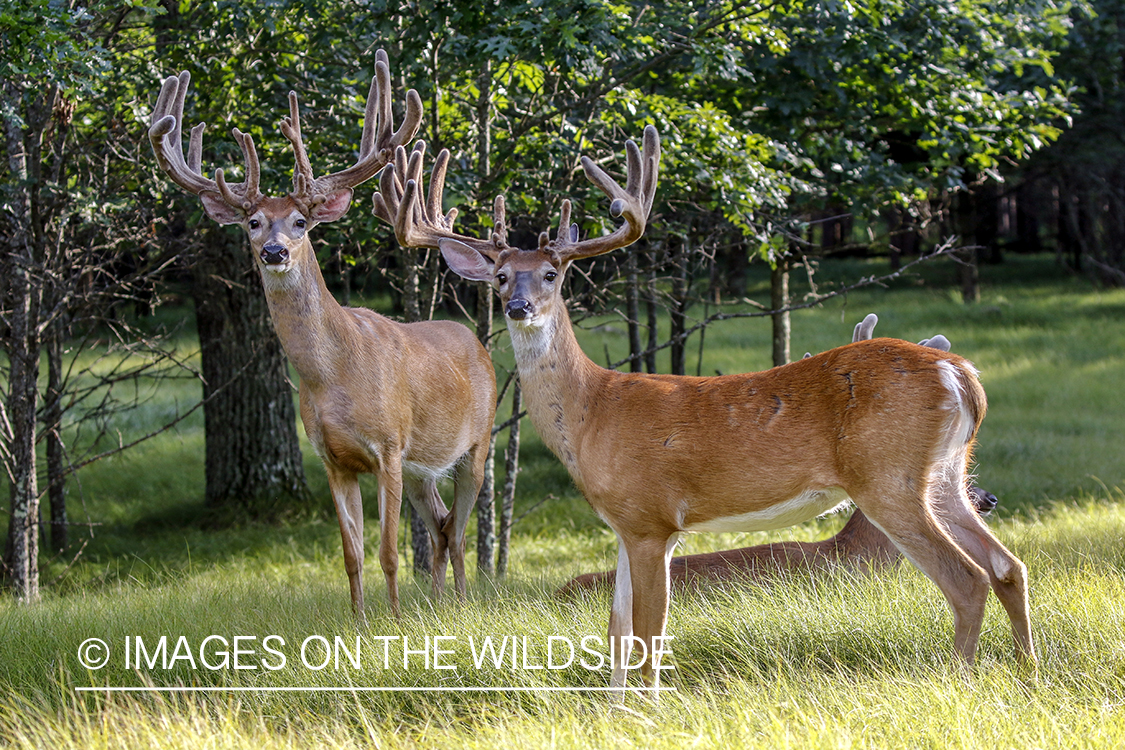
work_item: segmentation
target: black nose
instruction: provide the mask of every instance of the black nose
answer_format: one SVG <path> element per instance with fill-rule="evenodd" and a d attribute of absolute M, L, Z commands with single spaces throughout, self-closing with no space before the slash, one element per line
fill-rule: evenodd
<path fill-rule="evenodd" d="M 521 299 L 512 299 L 507 304 L 505 310 L 508 317 L 514 320 L 522 320 L 528 317 L 532 312 L 532 306 L 529 301 Z"/>
<path fill-rule="evenodd" d="M 281 245 L 275 244 L 271 244 L 263 247 L 261 253 L 261 257 L 263 262 L 268 265 L 273 265 L 282 263 L 290 256 L 287 248 Z"/>
<path fill-rule="evenodd" d="M 988 515 L 998 504 L 998 499 L 994 494 L 973 485 L 970 489 L 970 498 L 973 502 L 978 512 L 982 515 Z"/>

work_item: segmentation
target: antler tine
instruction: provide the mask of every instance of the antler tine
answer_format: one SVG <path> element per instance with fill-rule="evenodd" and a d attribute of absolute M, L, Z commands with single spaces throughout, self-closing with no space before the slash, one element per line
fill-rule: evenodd
<path fill-rule="evenodd" d="M 164 80 L 153 111 L 152 120 L 148 133 L 151 145 L 160 167 L 175 183 L 187 191 L 196 195 L 205 190 L 218 191 L 217 183 L 201 175 L 199 167 L 201 160 L 203 124 L 192 129 L 188 158 L 185 162 L 182 147 L 182 130 L 183 108 L 190 75 L 186 70 L 176 76 L 170 76 Z M 168 145 L 169 135 L 172 143 Z"/>
<path fill-rule="evenodd" d="M 335 191 L 353 188 L 371 178 L 390 161 L 396 148 L 411 140 L 420 126 L 423 113 L 421 98 L 415 90 L 409 90 L 406 95 L 406 111 L 403 123 L 397 131 L 393 130 L 393 118 L 391 108 L 391 77 L 386 53 L 380 49 L 376 54 L 375 74 L 372 79 L 365 107 L 365 121 L 359 149 L 359 157 L 355 164 L 344 170 L 323 176 L 309 182 L 310 199 L 318 202 L 317 196 L 324 196 Z"/>
<path fill-rule="evenodd" d="M 290 113 L 282 119 L 279 128 L 284 136 L 290 142 L 294 152 L 295 164 L 293 179 L 293 196 L 312 197 L 309 193 L 314 182 L 311 164 L 303 143 L 300 120 L 298 96 L 295 91 L 289 91 L 288 98 Z"/>
<path fill-rule="evenodd" d="M 458 211 L 452 208 L 447 214 L 442 214 L 442 198 L 450 154 L 444 148 L 438 155 L 432 168 L 430 189 L 427 201 L 423 201 L 423 165 L 426 145 L 424 141 L 418 141 L 408 158 L 402 146 L 396 146 L 393 166 L 384 171 L 380 181 L 380 192 L 374 197 L 374 214 L 394 227 L 398 242 L 405 247 L 437 247 L 441 239 L 455 239 L 470 246 L 493 260 L 506 248 L 506 230 L 492 234 L 491 240 L 482 240 L 455 233 L 452 228 Z M 498 219 L 501 226 L 504 220 L 503 202 L 501 198 L 494 205 L 494 219 Z"/>
<path fill-rule="evenodd" d="M 167 78 L 163 83 L 153 113 L 153 121 L 149 130 L 150 141 L 159 164 L 172 180 L 187 191 L 197 195 L 205 191 L 217 193 L 230 205 L 244 211 L 250 209 L 261 197 L 259 191 L 260 168 L 252 138 L 234 129 L 234 135 L 242 152 L 246 166 L 246 176 L 243 182 L 231 186 L 226 183 L 221 169 L 216 171 L 214 180 L 206 178 L 201 171 L 202 141 L 205 123 L 198 124 L 191 129 L 188 153 L 185 160 L 182 144 L 183 126 L 183 112 L 190 75 L 186 70 L 177 75 Z M 171 137 L 171 146 L 166 142 Z"/>
<path fill-rule="evenodd" d="M 610 214 L 615 217 L 625 217 L 625 222 L 609 235 L 578 242 L 576 227 L 568 227 L 570 210 L 569 201 L 564 202 L 557 239 L 548 243 L 549 248 L 557 252 L 564 262 L 599 255 L 632 244 L 643 235 L 654 198 L 659 168 L 660 150 L 658 131 L 650 124 L 644 131 L 644 156 L 632 140 L 626 141 L 627 180 L 624 189 L 602 169 L 585 155 L 580 160 L 588 179 L 596 185 L 611 199 Z"/>
<path fill-rule="evenodd" d="M 220 193 L 228 204 L 248 212 L 263 197 L 259 191 L 260 167 L 252 137 L 247 133 L 243 133 L 235 127 L 232 132 L 242 152 L 246 166 L 246 173 L 244 181 L 231 187 L 226 183 L 223 169 L 216 169 L 215 179 Z"/>
<path fill-rule="evenodd" d="M 493 243 L 498 246 L 507 246 L 507 236 L 506 213 L 505 198 L 502 194 L 495 197 L 493 207 L 493 214 L 494 226 L 492 235 Z"/>

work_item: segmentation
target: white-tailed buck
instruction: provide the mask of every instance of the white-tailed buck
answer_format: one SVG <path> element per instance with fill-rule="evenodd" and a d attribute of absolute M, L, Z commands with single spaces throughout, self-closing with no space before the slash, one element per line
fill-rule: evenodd
<path fill-rule="evenodd" d="M 530 418 L 543 440 L 566 466 L 578 487 L 619 538 L 619 551 L 609 637 L 636 636 L 648 645 L 644 677 L 659 683 L 652 654 L 665 627 L 669 596 L 669 565 L 676 541 L 686 532 L 772 529 L 797 524 L 849 499 L 942 589 L 954 613 L 954 647 L 967 663 L 975 657 L 990 582 L 1010 617 L 1018 650 L 1028 661 L 1035 658 L 1029 619 L 1025 566 L 998 542 L 979 518 L 966 493 L 965 470 L 987 403 L 973 366 L 956 355 L 890 338 L 862 341 L 765 372 L 709 377 L 622 373 L 601 368 L 584 355 L 575 338 L 560 289 L 570 263 L 627 246 L 643 235 L 655 192 L 659 159 L 659 137 L 651 125 L 644 132 L 643 151 L 627 142 L 627 183 L 624 190 L 588 158 L 581 159 L 587 177 L 611 198 L 610 212 L 626 221 L 608 236 L 581 240 L 565 200 L 557 238 L 541 233 L 537 249 L 508 248 L 501 232 L 486 241 L 453 235 L 433 196 L 423 205 L 420 160 L 396 156 L 396 177 L 382 178 L 376 211 L 395 223 L 400 243 L 439 246 L 450 267 L 466 279 L 492 282 L 501 296 Z M 627 649 L 616 650 L 612 686 L 625 686 Z M 445 160 L 440 156 L 431 182 L 440 183 Z"/>
<path fill-rule="evenodd" d="M 364 559 L 363 510 L 357 473 L 373 473 L 379 481 L 380 559 L 392 611 L 399 616 L 397 534 L 401 500 L 404 495 L 425 522 L 433 542 L 433 589 L 436 597 L 443 591 L 447 558 L 452 560 L 457 591 L 465 594 L 464 531 L 481 485 L 495 409 L 495 378 L 489 355 L 464 325 L 442 321 L 400 324 L 367 309 L 340 307 L 326 287 L 308 234 L 316 224 L 340 219 L 351 205 L 352 188 L 375 175 L 392 157 L 395 147 L 413 138 L 423 115 L 419 96 L 408 91 L 405 122 L 392 133 L 390 76 L 386 54 L 379 50 L 368 98 L 358 160 L 353 166 L 315 179 L 302 141 L 296 93 L 289 93 L 290 114 L 280 128 L 292 145 L 296 163 L 291 194 L 272 198 L 259 193 L 259 164 L 251 136 L 233 130 L 246 162 L 245 180 L 228 185 L 220 168 L 211 180 L 200 172 L 203 123 L 193 128 L 186 161 L 182 151 L 183 106 L 190 78 L 187 72 L 164 80 L 148 135 L 161 168 L 182 188 L 200 197 L 208 215 L 221 224 L 240 224 L 248 234 L 275 330 L 300 379 L 300 413 L 309 441 L 324 464 L 339 520 L 353 609 L 365 621 L 362 573 Z M 449 474 L 456 480 L 452 509 L 447 510 L 438 493 L 437 482 Z"/>
<path fill-rule="evenodd" d="M 903 556 L 886 536 L 868 520 L 861 510 L 855 508 L 852 515 L 838 533 L 831 538 L 815 542 L 778 542 L 735 549 L 673 557 L 669 567 L 670 582 L 673 589 L 691 587 L 719 582 L 767 581 L 786 572 L 801 571 L 817 571 L 841 568 L 866 572 L 877 566 L 898 564 Z M 616 580 L 615 570 L 577 575 L 556 593 L 561 597 L 571 597 L 585 590 L 612 587 Z M 981 516 L 987 516 L 999 502 L 993 494 L 971 484 L 968 488 L 970 501 Z M 873 313 L 855 327 L 853 342 L 871 339 L 877 318 Z M 944 336 L 938 335 L 919 344 L 949 351 L 950 343 Z"/>

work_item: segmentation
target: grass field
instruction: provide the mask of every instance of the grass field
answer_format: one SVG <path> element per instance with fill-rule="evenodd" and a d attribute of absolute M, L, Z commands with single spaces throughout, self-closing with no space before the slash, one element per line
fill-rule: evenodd
<path fill-rule="evenodd" d="M 471 578 L 468 602 L 431 603 L 426 586 L 402 574 L 404 620 L 390 619 L 374 550 L 379 530 L 369 502 L 367 580 L 370 627 L 360 632 L 351 618 L 338 532 L 322 470 L 307 451 L 310 482 L 322 506 L 300 522 L 215 530 L 194 523 L 202 505 L 203 427 L 197 418 L 131 452 L 85 469 L 71 490 L 71 519 L 94 526 L 73 535 L 89 541 L 78 562 L 55 560 L 44 564 L 45 600 L 31 607 L 0 599 L 0 744 L 15 747 L 601 747 L 605 746 L 815 748 L 1084 748 L 1125 746 L 1125 294 L 1123 290 L 1101 290 L 1059 271 L 1050 258 L 1010 258 L 1003 266 L 983 268 L 983 302 L 966 308 L 952 291 L 953 268 L 937 264 L 905 283 L 853 293 L 845 300 L 794 314 L 794 356 L 840 345 L 867 312 L 880 314 L 878 334 L 916 340 L 941 332 L 980 368 L 990 402 L 977 453 L 978 483 L 1002 499 L 989 525 L 1029 567 L 1040 668 L 1036 675 L 1016 666 L 1006 616 L 991 600 L 976 668 L 965 674 L 952 657 L 952 617 L 937 588 L 908 565 L 875 575 L 790 576 L 770 585 L 717 587 L 674 597 L 668 627 L 674 655 L 659 702 L 638 695 L 611 709 L 605 694 L 550 690 L 605 686 L 609 675 L 593 657 L 565 665 L 568 645 L 604 636 L 609 595 L 563 602 L 552 591 L 575 574 L 613 566 L 615 539 L 576 493 L 562 467 L 526 428 L 516 514 L 529 513 L 514 528 L 512 573 L 503 582 Z M 708 330 L 700 372 L 735 372 L 768 367 L 768 321 L 721 322 Z M 834 515 L 785 532 L 689 536 L 683 553 L 787 539 L 816 539 L 833 533 L 844 519 Z M 627 342 L 619 318 L 585 322 L 579 340 L 596 361 L 622 358 Z M 137 433 L 198 394 L 174 383 L 119 425 L 124 435 Z M 104 668 L 89 670 L 78 661 L 80 646 L 93 637 L 106 642 L 111 653 Z M 879 264 L 854 261 L 824 266 L 823 281 L 881 272 Z M 377 692 L 369 688 L 433 687 L 534 688 L 523 692 Z M 88 686 L 208 688 L 210 692 L 83 693 Z M 518 645 L 499 665 L 480 656 L 486 636 L 495 644 Z M 500 350 L 497 363 L 510 367 L 510 354 Z"/>

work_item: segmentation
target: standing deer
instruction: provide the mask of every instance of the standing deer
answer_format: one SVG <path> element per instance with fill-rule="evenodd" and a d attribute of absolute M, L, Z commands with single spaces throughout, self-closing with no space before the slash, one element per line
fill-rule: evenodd
<path fill-rule="evenodd" d="M 803 522 L 849 499 L 942 590 L 954 614 L 954 646 L 966 664 L 975 658 L 990 583 L 1008 614 L 1021 658 L 1035 662 L 1028 608 L 1026 568 L 983 525 L 966 495 L 965 470 L 987 403 L 973 365 L 955 355 L 893 339 L 865 340 L 761 373 L 697 377 L 616 372 L 599 367 L 581 351 L 573 332 L 561 290 L 570 263 L 630 245 L 642 236 L 654 198 L 659 160 L 658 132 L 650 125 L 644 132 L 643 151 L 627 142 L 627 182 L 624 190 L 589 158 L 581 159 L 587 177 L 611 198 L 610 213 L 626 221 L 608 236 L 581 240 L 564 200 L 557 238 L 541 233 L 537 249 L 508 248 L 501 232 L 484 241 L 452 234 L 450 217 L 439 216 L 441 185 L 447 157 L 437 158 L 428 203 L 421 202 L 421 156 L 396 151 L 396 175 L 383 174 L 375 213 L 394 222 L 400 244 L 438 246 L 452 269 L 466 279 L 492 282 L 502 301 L 529 415 L 544 442 L 564 464 L 592 507 L 617 535 L 620 549 L 608 633 L 616 648 L 611 687 L 624 688 L 632 634 L 647 646 L 641 677 L 659 686 L 659 645 L 665 629 L 669 597 L 669 565 L 676 542 L 684 533 L 775 529 Z"/>
<path fill-rule="evenodd" d="M 203 123 L 193 128 L 186 161 L 182 152 L 183 106 L 190 77 L 187 72 L 164 80 L 148 133 L 159 164 L 174 182 L 200 198 L 208 215 L 220 224 L 240 224 L 248 235 L 275 330 L 299 378 L 300 415 L 311 445 L 323 462 L 338 515 L 353 608 L 361 622 L 366 622 L 362 577 L 364 557 L 363 510 L 357 473 L 372 473 L 379 479 L 380 559 L 392 612 L 399 617 L 397 530 L 402 496 L 406 497 L 424 521 L 434 544 L 432 585 L 435 598 L 443 593 L 447 558 L 451 558 L 458 594 L 465 595 L 464 530 L 481 484 L 495 410 L 495 376 L 488 353 L 466 326 L 443 320 L 400 324 L 367 309 L 340 307 L 326 287 L 308 234 L 317 223 L 338 220 L 349 208 L 354 187 L 374 176 L 390 160 L 395 148 L 413 137 L 422 119 L 421 101 L 415 90 L 408 91 L 405 121 L 392 133 L 389 68 L 386 53 L 379 51 L 368 97 L 358 160 L 352 167 L 314 179 L 302 139 L 296 93 L 289 93 L 290 114 L 280 125 L 296 154 L 292 193 L 284 197 L 266 197 L 259 192 L 259 165 L 252 137 L 233 129 L 247 166 L 243 183 L 228 185 L 220 168 L 210 180 L 200 172 Z M 447 510 L 437 490 L 438 481 L 451 473 L 456 483 L 452 510 Z"/>
<path fill-rule="evenodd" d="M 901 561 L 902 555 L 886 536 L 868 520 L 861 510 L 856 509 L 836 536 L 817 542 L 779 542 L 727 550 L 674 557 L 669 566 L 670 586 L 685 588 L 718 581 L 767 580 L 784 572 L 800 570 L 817 571 L 841 567 L 867 572 L 873 565 L 892 565 Z M 561 597 L 573 596 L 584 590 L 614 586 L 616 577 L 614 570 L 575 576 L 556 592 Z M 997 506 L 996 496 L 971 484 L 968 488 L 970 501 L 981 516 L 986 516 Z M 853 342 L 872 339 L 877 317 L 871 313 L 854 328 Z M 919 344 L 949 351 L 950 343 L 944 336 L 938 335 Z"/>

